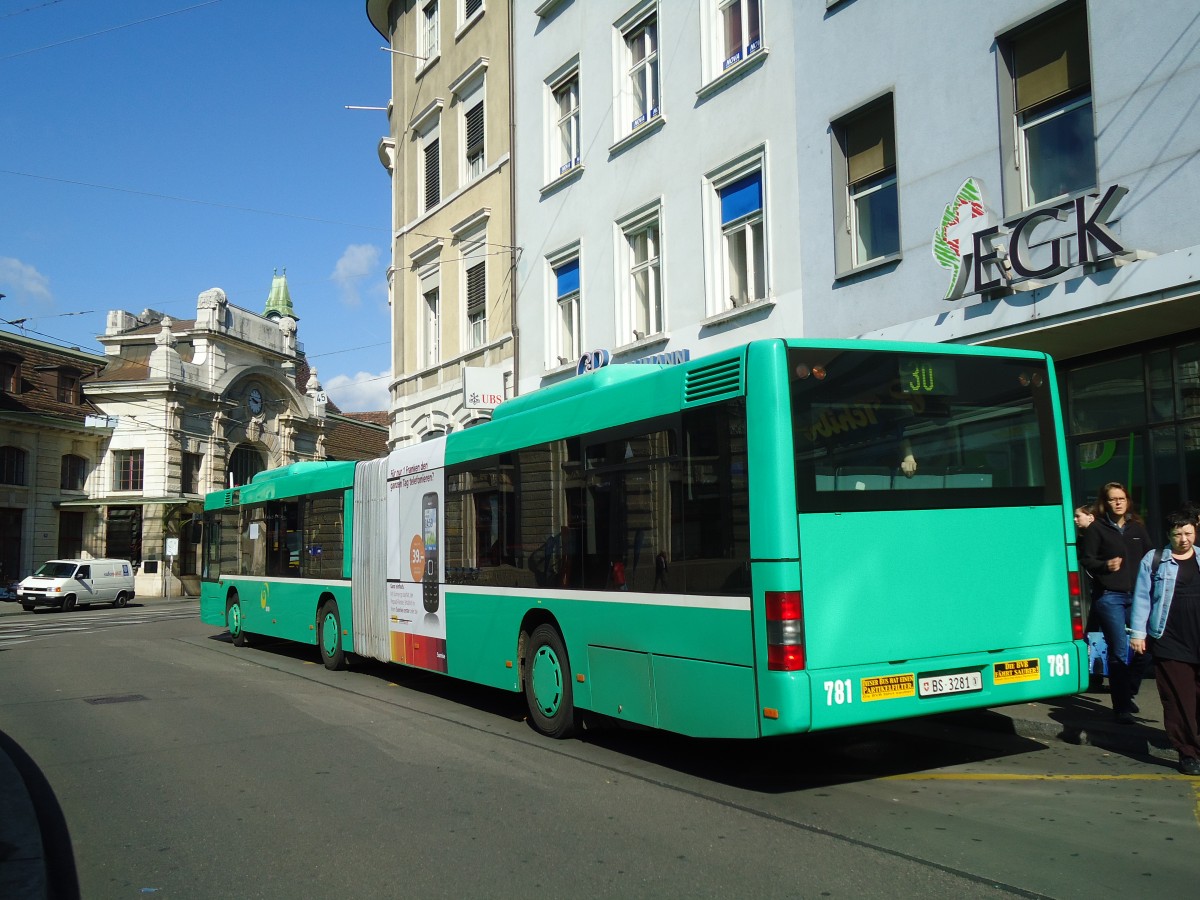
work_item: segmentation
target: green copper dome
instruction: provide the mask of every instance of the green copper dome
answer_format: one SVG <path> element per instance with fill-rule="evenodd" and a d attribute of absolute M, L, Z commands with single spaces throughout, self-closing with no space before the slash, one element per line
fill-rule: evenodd
<path fill-rule="evenodd" d="M 287 284 L 285 267 L 284 274 L 280 275 L 277 269 L 274 275 L 272 284 L 263 315 L 268 318 L 278 319 L 286 316 L 298 321 L 299 318 L 294 311 L 290 294 Z"/>

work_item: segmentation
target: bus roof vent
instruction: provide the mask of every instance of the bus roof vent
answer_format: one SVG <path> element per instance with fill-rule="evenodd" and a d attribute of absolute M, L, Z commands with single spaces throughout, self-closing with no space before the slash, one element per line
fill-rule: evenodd
<path fill-rule="evenodd" d="M 742 358 L 739 356 L 692 369 L 687 372 L 684 388 L 684 401 L 689 404 L 706 402 L 739 396 L 744 392 Z"/>

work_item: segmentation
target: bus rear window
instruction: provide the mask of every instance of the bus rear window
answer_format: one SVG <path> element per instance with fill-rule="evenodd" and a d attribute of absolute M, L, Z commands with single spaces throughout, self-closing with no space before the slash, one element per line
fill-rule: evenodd
<path fill-rule="evenodd" d="M 1041 505 L 1061 502 L 1055 422 L 1047 367 L 1043 361 L 970 356 L 790 348 L 789 360 L 798 503 L 801 510 L 819 511 L 945 507 Z"/>

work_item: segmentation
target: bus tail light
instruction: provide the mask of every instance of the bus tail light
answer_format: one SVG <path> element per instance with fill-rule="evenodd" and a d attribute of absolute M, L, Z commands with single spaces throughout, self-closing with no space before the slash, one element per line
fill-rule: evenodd
<path fill-rule="evenodd" d="M 802 595 L 800 591 L 767 592 L 765 596 L 768 646 L 768 669 L 775 671 L 799 671 L 806 667 L 802 610 Z"/>
<path fill-rule="evenodd" d="M 1078 571 L 1070 571 L 1068 575 L 1068 580 L 1073 641 L 1084 639 L 1084 626 L 1082 618 L 1082 610 L 1080 577 Z"/>

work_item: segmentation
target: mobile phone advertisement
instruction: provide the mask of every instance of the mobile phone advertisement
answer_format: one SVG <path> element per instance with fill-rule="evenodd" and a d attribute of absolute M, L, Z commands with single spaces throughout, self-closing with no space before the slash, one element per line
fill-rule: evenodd
<path fill-rule="evenodd" d="M 447 672 L 445 612 L 441 585 L 444 571 L 443 549 L 445 481 L 444 458 L 445 440 L 439 439 L 396 450 L 389 454 L 387 504 L 388 535 L 387 588 L 391 657 L 393 661 L 434 671 Z"/>

